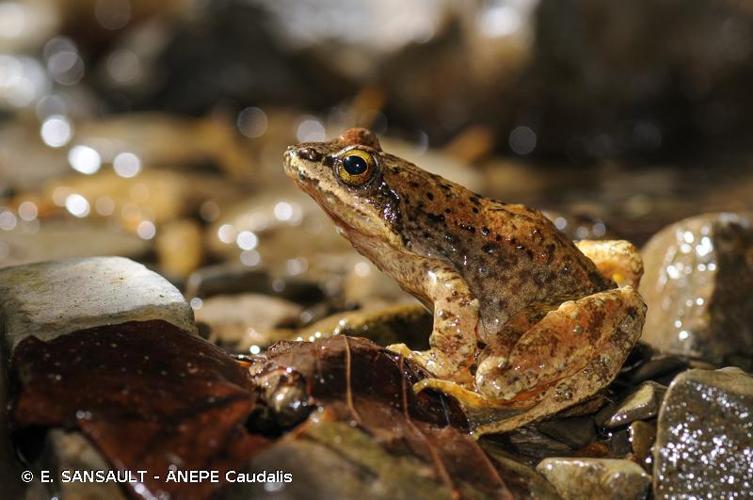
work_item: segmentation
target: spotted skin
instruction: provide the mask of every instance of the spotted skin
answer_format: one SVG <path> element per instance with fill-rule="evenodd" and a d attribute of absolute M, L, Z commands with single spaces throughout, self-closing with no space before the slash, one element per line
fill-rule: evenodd
<path fill-rule="evenodd" d="M 382 150 L 377 138 L 365 129 L 351 129 L 332 142 L 304 143 L 287 149 L 285 156 L 285 172 L 329 214 L 352 245 L 435 313 L 429 351 L 413 352 L 402 344 L 390 347 L 424 365 L 437 379 L 433 387 L 451 393 L 456 385 L 455 396 L 472 401 L 473 393 L 491 401 L 527 400 L 532 404 L 554 384 L 582 372 L 599 350 L 612 352 L 613 364 L 620 363 L 640 334 L 645 306 L 631 286 L 618 289 L 613 281 L 600 273 L 596 264 L 583 253 L 540 212 L 523 206 L 491 200 Z M 341 181 L 338 172 L 343 158 L 352 150 L 366 151 L 374 158 L 374 174 L 364 185 L 350 186 Z M 637 318 L 626 335 L 619 326 L 629 313 Z M 610 367 L 599 380 L 606 384 L 619 367 Z"/>

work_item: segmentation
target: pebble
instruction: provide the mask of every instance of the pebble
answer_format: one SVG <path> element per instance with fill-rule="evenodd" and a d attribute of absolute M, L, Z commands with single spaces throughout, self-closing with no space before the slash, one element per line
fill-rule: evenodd
<path fill-rule="evenodd" d="M 652 449 L 656 436 L 656 421 L 648 422 L 639 420 L 631 423 L 628 429 L 628 434 L 633 456 L 636 462 L 644 466 L 649 472 L 653 462 Z"/>
<path fill-rule="evenodd" d="M 633 500 L 646 498 L 652 478 L 638 465 L 631 461 L 619 459 L 557 458 L 548 458 L 541 461 L 536 470 L 546 477 L 565 500 L 587 499 L 622 500 Z"/>
<path fill-rule="evenodd" d="M 608 428 L 614 428 L 629 424 L 634 421 L 639 420 L 644 420 L 656 416 L 663 397 L 666 391 L 666 387 L 658 383 L 649 381 L 643 383 L 623 400 L 606 420 L 604 426 Z"/>

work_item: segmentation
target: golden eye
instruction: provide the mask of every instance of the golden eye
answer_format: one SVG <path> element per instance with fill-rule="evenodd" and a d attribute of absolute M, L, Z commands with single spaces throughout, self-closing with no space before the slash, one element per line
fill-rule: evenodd
<path fill-rule="evenodd" d="M 374 158 L 371 153 L 358 149 L 354 149 L 346 152 L 341 156 L 338 172 L 339 177 L 344 183 L 354 186 L 362 186 L 372 179 L 376 171 L 376 163 Z"/>

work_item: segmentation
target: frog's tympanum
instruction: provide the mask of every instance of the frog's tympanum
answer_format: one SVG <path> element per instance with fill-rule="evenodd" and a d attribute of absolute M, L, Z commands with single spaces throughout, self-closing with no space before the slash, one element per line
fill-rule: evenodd
<path fill-rule="evenodd" d="M 402 344 L 389 347 L 425 367 L 434 376 L 417 384 L 416 390 L 433 389 L 452 395 L 468 409 L 493 409 L 508 410 L 506 418 L 492 418 L 476 428 L 477 433 L 500 432 L 551 414 L 592 396 L 613 379 L 642 330 L 646 307 L 635 289 L 643 268 L 634 246 L 624 242 L 581 243 L 582 251 L 538 211 L 485 198 L 384 151 L 373 133 L 363 129 L 351 129 L 332 142 L 305 143 L 289 148 L 285 154 L 285 172 L 327 212 L 353 246 L 433 311 L 434 319 L 429 351 L 414 352 Z"/>

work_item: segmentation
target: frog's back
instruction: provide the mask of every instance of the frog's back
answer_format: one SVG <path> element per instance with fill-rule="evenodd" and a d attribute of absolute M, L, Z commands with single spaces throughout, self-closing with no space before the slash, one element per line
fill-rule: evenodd
<path fill-rule="evenodd" d="M 409 170 L 402 180 L 422 187 L 403 191 L 412 193 L 403 199 L 405 233 L 414 251 L 450 262 L 463 277 L 480 303 L 481 319 L 487 330 L 499 330 L 514 313 L 534 304 L 555 303 L 580 297 L 615 286 L 599 274 L 594 264 L 540 212 L 521 205 L 509 204 L 485 198 L 440 177 L 421 171 L 423 179 L 412 179 Z"/>

